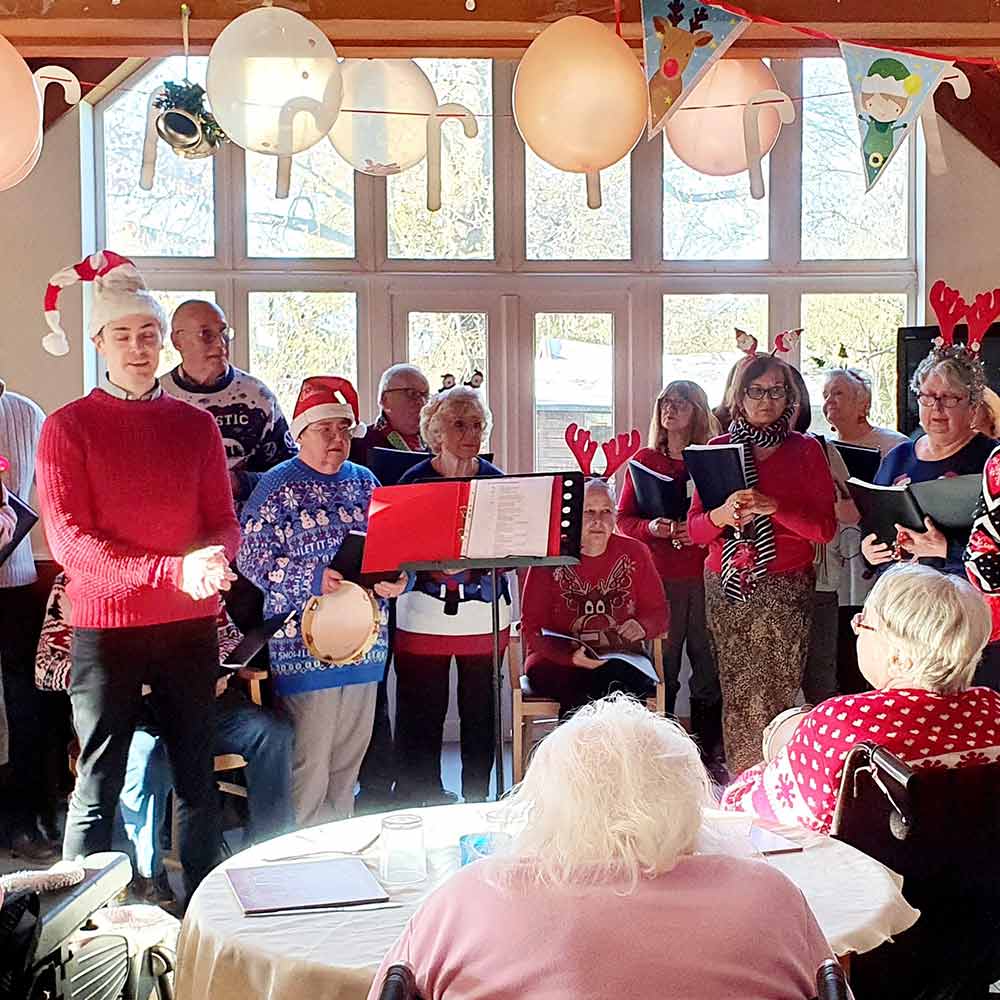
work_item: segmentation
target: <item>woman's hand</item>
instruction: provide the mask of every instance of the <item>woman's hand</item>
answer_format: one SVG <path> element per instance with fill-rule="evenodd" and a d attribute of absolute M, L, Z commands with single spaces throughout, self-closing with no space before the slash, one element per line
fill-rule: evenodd
<path fill-rule="evenodd" d="M 666 518 L 658 517 L 653 519 L 649 523 L 649 531 L 654 537 L 668 539 L 673 535 L 673 522 Z"/>
<path fill-rule="evenodd" d="M 629 642 L 638 642 L 646 638 L 646 632 L 643 626 L 636 619 L 629 619 L 619 628 L 618 633 L 622 640 Z"/>
<path fill-rule="evenodd" d="M 395 598 L 401 595 L 406 587 L 408 581 L 408 577 L 406 573 L 401 573 L 394 582 L 380 582 L 375 584 L 374 589 L 375 593 L 381 597 L 386 598 Z"/>
<path fill-rule="evenodd" d="M 877 566 L 892 562 L 897 558 L 894 554 L 890 546 L 879 542 L 875 533 L 871 533 L 863 539 L 861 546 L 863 556 L 871 566 Z"/>
<path fill-rule="evenodd" d="M 767 516 L 774 514 L 778 508 L 777 502 L 772 498 L 762 493 L 756 489 L 750 489 L 742 492 L 746 495 L 749 495 L 749 503 L 741 503 L 741 506 L 747 506 L 754 517 L 760 515 Z"/>
<path fill-rule="evenodd" d="M 755 489 L 745 489 L 733 493 L 722 507 L 717 508 L 710 513 L 710 518 L 717 527 L 729 526 L 739 527 L 750 522 L 757 515 L 771 515 L 777 511 L 777 502 Z"/>
<path fill-rule="evenodd" d="M 343 575 L 338 571 L 330 568 L 326 568 L 323 573 L 321 583 L 321 594 L 326 595 L 335 592 L 344 579 Z"/>
<path fill-rule="evenodd" d="M 574 666 L 584 669 L 594 669 L 603 666 L 603 661 L 589 657 L 582 646 L 578 646 L 574 651 L 572 655 L 572 662 Z"/>
<path fill-rule="evenodd" d="M 897 545 L 917 558 L 947 558 L 947 541 L 945 537 L 930 518 L 925 518 L 924 523 L 926 531 L 922 532 L 914 531 L 895 524 L 897 532 Z"/>

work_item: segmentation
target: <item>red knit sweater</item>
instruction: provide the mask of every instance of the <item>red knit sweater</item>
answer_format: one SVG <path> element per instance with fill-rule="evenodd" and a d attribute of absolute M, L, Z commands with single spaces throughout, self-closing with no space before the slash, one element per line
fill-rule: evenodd
<path fill-rule="evenodd" d="M 649 529 L 650 520 L 642 515 L 639 508 L 630 471 L 624 478 L 622 491 L 618 504 L 618 530 L 624 534 L 643 542 L 648 546 L 657 570 L 664 581 L 701 579 L 707 551 L 704 547 L 691 545 L 676 549 L 671 540 L 652 535 Z M 686 466 L 682 459 L 674 459 L 656 450 L 647 448 L 639 451 L 635 456 L 635 461 L 652 470 L 671 477 L 676 481 L 687 482 L 689 478 Z"/>
<path fill-rule="evenodd" d="M 766 460 L 758 463 L 758 490 L 777 502 L 777 512 L 771 516 L 777 556 L 766 567 L 771 574 L 796 572 L 813 564 L 815 552 L 813 544 L 825 544 L 832 540 L 837 526 L 834 508 L 835 486 L 821 445 L 813 438 L 792 431 L 781 446 Z M 708 569 L 720 573 L 724 531 L 712 523 L 696 490 L 693 498 L 688 520 L 690 538 L 697 544 L 709 546 Z M 714 439 L 711 443 L 727 443 L 730 439 L 728 434 Z"/>
<path fill-rule="evenodd" d="M 223 545 L 230 560 L 236 556 L 240 538 L 221 436 L 212 415 L 166 395 L 151 401 L 123 401 L 99 389 L 55 411 L 43 424 L 37 459 L 38 494 L 46 535 L 51 551 L 67 572 L 75 627 L 114 628 L 149 625 L 217 615 L 219 598 L 196 601 L 179 590 L 183 554 L 208 545 Z"/>
<path fill-rule="evenodd" d="M 577 636 L 599 651 L 633 649 L 618 636 L 618 628 L 630 619 L 636 619 L 644 628 L 648 639 L 660 636 L 667 632 L 669 613 L 663 587 L 646 545 L 636 540 L 615 534 L 611 536 L 605 553 L 600 556 L 583 556 L 578 565 L 552 568 L 532 568 L 527 573 L 521 601 L 522 633 L 526 651 L 525 669 L 540 661 L 572 666 L 573 647 L 568 642 L 541 637 L 541 628 Z"/>

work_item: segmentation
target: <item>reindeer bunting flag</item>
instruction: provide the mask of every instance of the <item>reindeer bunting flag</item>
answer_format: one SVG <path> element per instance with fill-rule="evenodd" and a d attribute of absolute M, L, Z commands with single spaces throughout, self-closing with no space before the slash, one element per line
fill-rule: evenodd
<path fill-rule="evenodd" d="M 750 19 L 716 6 L 685 0 L 641 0 L 644 35 L 644 55 L 650 102 L 648 135 L 650 139 L 655 136 L 705 73 L 751 23 Z"/>

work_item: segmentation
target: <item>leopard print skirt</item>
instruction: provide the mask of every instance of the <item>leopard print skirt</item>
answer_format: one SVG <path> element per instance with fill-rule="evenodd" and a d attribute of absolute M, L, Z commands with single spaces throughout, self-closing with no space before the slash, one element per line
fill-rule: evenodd
<path fill-rule="evenodd" d="M 765 726 L 780 712 L 794 705 L 801 684 L 808 648 L 814 603 L 815 576 L 813 570 L 763 576 L 747 603 L 729 603 L 723 593 L 720 575 L 706 570 L 705 580 L 707 620 L 715 643 L 723 702 L 723 728 L 727 767 L 734 776 L 762 760 L 761 740 Z"/>

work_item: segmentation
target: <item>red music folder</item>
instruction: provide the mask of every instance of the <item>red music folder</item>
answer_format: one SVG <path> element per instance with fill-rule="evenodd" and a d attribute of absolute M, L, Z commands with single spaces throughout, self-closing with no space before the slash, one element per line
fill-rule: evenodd
<path fill-rule="evenodd" d="M 522 558 L 541 558 L 564 555 L 565 539 L 572 536 L 571 522 L 577 520 L 577 494 L 582 495 L 582 477 L 575 475 L 514 476 L 468 480 L 445 480 L 378 488 L 374 491 L 368 515 L 368 531 L 362 568 L 364 573 L 377 573 L 423 563 L 467 563 Z"/>

